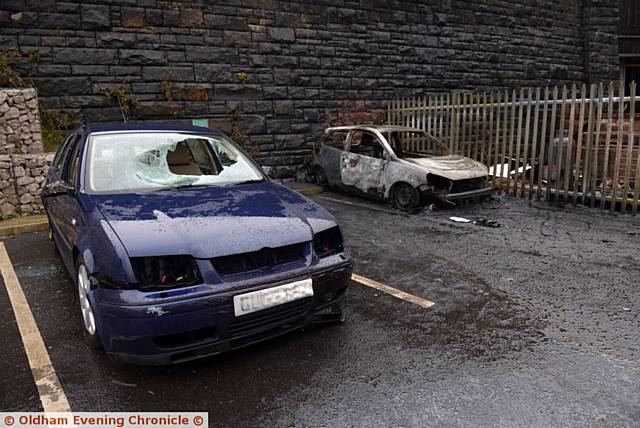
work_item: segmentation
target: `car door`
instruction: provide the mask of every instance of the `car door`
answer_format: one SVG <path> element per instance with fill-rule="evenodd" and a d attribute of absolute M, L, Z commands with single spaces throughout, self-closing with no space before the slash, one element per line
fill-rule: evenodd
<path fill-rule="evenodd" d="M 64 217 L 64 212 L 61 207 L 60 196 L 67 191 L 61 180 L 61 173 L 71 145 L 77 134 L 74 132 L 67 137 L 58 150 L 54 158 L 48 175 L 47 184 L 44 188 L 42 194 L 43 198 L 43 202 L 54 238 L 60 243 L 61 238 L 61 231 L 60 227 Z"/>
<path fill-rule="evenodd" d="M 70 145 L 67 155 L 62 167 L 60 178 L 66 191 L 60 193 L 58 197 L 59 208 L 64 215 L 60 219 L 59 225 L 67 253 L 70 257 L 74 243 L 77 241 L 78 229 L 84 222 L 85 217 L 78 201 L 77 196 L 79 189 L 79 175 L 81 167 L 83 140 L 82 132 L 78 131 Z M 76 261 L 69 260 L 70 264 Z"/>
<path fill-rule="evenodd" d="M 347 138 L 347 150 L 342 154 L 341 161 L 341 181 L 344 187 L 351 192 L 381 198 L 384 196 L 384 170 L 387 164 L 387 153 L 384 147 L 376 135 L 366 131 L 356 130 L 350 132 Z"/>

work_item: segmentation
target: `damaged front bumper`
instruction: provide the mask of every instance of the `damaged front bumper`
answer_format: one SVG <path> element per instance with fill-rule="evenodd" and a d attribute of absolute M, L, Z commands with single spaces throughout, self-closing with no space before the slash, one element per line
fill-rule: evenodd
<path fill-rule="evenodd" d="M 143 305 L 131 305 L 100 303 L 101 338 L 107 352 L 116 360 L 132 364 L 149 365 L 165 365 L 187 361 L 237 349 L 272 338 L 315 323 L 340 320 L 353 265 L 351 259 L 336 255 L 340 262 L 331 266 L 320 266 L 300 272 L 293 272 L 285 278 L 268 279 L 226 291 L 190 296 L 186 294 L 177 300 L 151 303 Z M 313 296 L 280 305 L 242 316 L 234 316 L 233 295 L 260 290 L 299 280 L 310 277 L 313 282 Z"/>
<path fill-rule="evenodd" d="M 493 194 L 494 188 L 490 187 L 483 188 L 472 190 L 456 193 L 450 193 L 445 195 L 445 199 L 449 201 L 467 199 L 479 197 L 486 196 Z"/>
<path fill-rule="evenodd" d="M 477 198 L 491 195 L 495 191 L 489 184 L 487 180 L 477 181 L 479 179 L 473 179 L 471 180 L 465 180 L 457 182 L 450 182 L 447 190 L 441 188 L 437 188 L 433 185 L 428 184 L 424 184 L 418 187 L 421 194 L 421 198 L 424 202 L 430 198 L 435 198 L 445 202 Z"/>

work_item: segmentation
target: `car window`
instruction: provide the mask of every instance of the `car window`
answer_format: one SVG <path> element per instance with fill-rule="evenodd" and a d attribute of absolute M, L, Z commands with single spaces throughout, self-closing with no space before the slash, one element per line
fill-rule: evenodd
<path fill-rule="evenodd" d="M 363 131 L 353 131 L 352 134 L 350 148 L 350 152 L 374 158 L 383 159 L 385 151 L 377 136 L 369 132 Z"/>
<path fill-rule="evenodd" d="M 65 154 L 60 173 L 60 178 L 63 182 L 71 184 L 75 184 L 75 176 L 74 174 L 78 159 L 81 139 L 79 138 L 79 134 L 75 133 L 73 137 Z"/>
<path fill-rule="evenodd" d="M 75 131 L 67 137 L 61 145 L 57 151 L 55 156 L 52 162 L 52 168 L 56 177 L 60 177 L 60 171 L 67 152 L 75 135 Z"/>

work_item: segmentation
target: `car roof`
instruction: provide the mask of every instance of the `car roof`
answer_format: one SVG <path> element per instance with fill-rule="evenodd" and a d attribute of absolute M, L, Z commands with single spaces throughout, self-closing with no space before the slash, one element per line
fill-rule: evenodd
<path fill-rule="evenodd" d="M 215 129 L 203 127 L 178 124 L 135 123 L 91 123 L 81 126 L 87 134 L 99 133 L 122 132 L 183 132 L 212 135 L 223 135 L 223 133 Z"/>
<path fill-rule="evenodd" d="M 394 132 L 424 132 L 422 129 L 411 127 L 391 125 L 362 124 L 361 124 L 360 125 L 340 126 L 327 128 L 324 133 L 328 134 L 334 132 L 357 130 L 364 130 L 371 131 L 375 130 L 381 133 Z"/>

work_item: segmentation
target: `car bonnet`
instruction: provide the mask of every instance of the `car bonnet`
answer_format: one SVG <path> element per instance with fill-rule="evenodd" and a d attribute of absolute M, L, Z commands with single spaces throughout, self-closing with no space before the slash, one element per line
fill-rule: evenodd
<path fill-rule="evenodd" d="M 272 248 L 311 240 L 314 233 L 330 228 L 337 223 L 327 211 L 308 199 L 278 184 L 267 181 L 260 183 L 218 187 L 187 188 L 131 194 L 91 195 L 102 214 L 117 234 L 131 257 L 188 254 L 198 258 L 208 258 L 254 251 L 267 247 Z"/>

